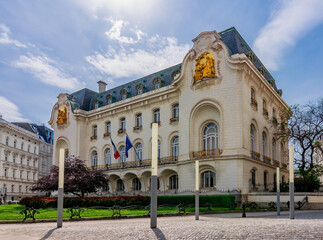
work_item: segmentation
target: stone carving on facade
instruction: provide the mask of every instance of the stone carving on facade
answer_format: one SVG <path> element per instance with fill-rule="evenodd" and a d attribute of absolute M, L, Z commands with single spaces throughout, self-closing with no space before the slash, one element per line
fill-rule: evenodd
<path fill-rule="evenodd" d="M 196 59 L 194 79 L 194 83 L 202 79 L 207 78 L 214 78 L 216 77 L 215 70 L 214 55 L 209 52 L 204 52 Z"/>
<path fill-rule="evenodd" d="M 64 106 L 62 106 L 59 110 L 58 108 L 57 122 L 56 120 L 57 125 L 59 125 L 66 124 L 67 122 L 67 108 Z"/>

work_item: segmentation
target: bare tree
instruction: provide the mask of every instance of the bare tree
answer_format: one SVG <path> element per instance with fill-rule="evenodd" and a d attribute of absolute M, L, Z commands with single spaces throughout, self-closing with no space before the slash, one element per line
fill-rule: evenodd
<path fill-rule="evenodd" d="M 318 177 L 323 174 L 323 167 L 316 158 L 323 155 L 322 145 L 323 127 L 323 98 L 315 103 L 309 103 L 305 105 L 293 105 L 290 109 L 282 111 L 278 118 L 273 117 L 271 121 L 277 138 L 288 140 L 294 145 L 295 152 L 294 157 L 294 162 L 297 168 L 301 178 L 296 181 L 300 182 L 297 184 L 295 179 L 295 184 L 296 190 L 303 191 L 310 191 L 317 190 L 320 186 L 320 181 Z"/>

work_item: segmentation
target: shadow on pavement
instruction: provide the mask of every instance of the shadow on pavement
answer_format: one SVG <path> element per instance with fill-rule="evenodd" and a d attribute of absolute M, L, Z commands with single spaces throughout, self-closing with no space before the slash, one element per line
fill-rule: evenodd
<path fill-rule="evenodd" d="M 158 240 L 166 240 L 165 236 L 162 231 L 158 228 L 154 228 L 156 229 L 152 229 L 156 236 Z"/>
<path fill-rule="evenodd" d="M 58 229 L 56 228 L 54 228 L 50 230 L 46 233 L 47 234 L 43 236 L 40 240 L 45 240 L 50 237 L 52 233 L 56 230 Z"/>

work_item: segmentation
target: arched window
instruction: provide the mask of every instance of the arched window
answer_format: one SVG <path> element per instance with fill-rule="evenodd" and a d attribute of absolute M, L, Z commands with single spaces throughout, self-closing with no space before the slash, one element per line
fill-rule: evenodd
<path fill-rule="evenodd" d="M 173 104 L 173 118 L 179 118 L 179 104 L 175 104 L 174 106 Z"/>
<path fill-rule="evenodd" d="M 138 178 L 134 178 L 132 181 L 132 190 L 135 191 L 140 191 L 141 189 L 141 183 L 139 179 Z"/>
<path fill-rule="evenodd" d="M 124 185 L 123 181 L 120 179 L 118 179 L 117 182 L 117 191 L 124 191 L 125 188 Z"/>
<path fill-rule="evenodd" d="M 159 89 L 161 86 L 161 82 L 160 78 L 156 78 L 153 80 L 154 88 L 155 89 Z"/>
<path fill-rule="evenodd" d="M 110 165 L 111 163 L 111 152 L 110 148 L 107 148 L 105 151 L 105 164 L 106 164 Z"/>
<path fill-rule="evenodd" d="M 125 89 L 123 89 L 120 94 L 121 94 L 121 100 L 125 100 L 127 97 L 127 90 Z"/>
<path fill-rule="evenodd" d="M 143 93 L 143 88 L 142 84 L 138 84 L 136 88 L 137 92 L 137 95 L 139 95 Z"/>
<path fill-rule="evenodd" d="M 125 147 L 123 146 L 121 146 L 119 150 L 120 156 L 120 163 L 124 163 L 126 160 L 125 151 Z"/>
<path fill-rule="evenodd" d="M 65 149 L 65 159 L 66 161 L 69 157 L 69 150 L 67 149 Z"/>
<path fill-rule="evenodd" d="M 159 139 L 158 141 L 158 158 L 160 158 L 161 154 L 161 143 Z"/>
<path fill-rule="evenodd" d="M 252 123 L 250 126 L 250 137 L 251 151 L 254 152 L 256 151 L 256 130 L 254 125 Z"/>
<path fill-rule="evenodd" d="M 272 158 L 273 160 L 277 160 L 276 157 L 276 141 L 273 137 L 272 142 Z"/>
<path fill-rule="evenodd" d="M 173 175 L 169 177 L 169 188 L 170 190 L 174 189 L 178 189 L 178 175 L 176 174 L 177 175 Z"/>
<path fill-rule="evenodd" d="M 251 171 L 251 183 L 253 188 L 257 187 L 256 186 L 256 171 L 257 170 L 253 169 Z"/>
<path fill-rule="evenodd" d="M 17 141 L 15 139 L 14 142 L 14 148 L 16 148 Z"/>
<path fill-rule="evenodd" d="M 112 96 L 111 95 L 107 95 L 106 99 L 107 101 L 108 106 L 110 104 L 112 104 Z"/>
<path fill-rule="evenodd" d="M 8 147 L 9 143 L 9 137 L 7 137 L 6 140 L 6 144 Z"/>
<path fill-rule="evenodd" d="M 172 139 L 172 156 L 173 158 L 177 158 L 179 154 L 179 138 L 180 137 L 176 136 Z"/>
<path fill-rule="evenodd" d="M 267 156 L 267 135 L 264 131 L 262 134 L 262 142 L 263 152 L 263 156 Z"/>
<path fill-rule="evenodd" d="M 159 123 L 160 121 L 160 109 L 156 109 L 155 111 L 154 109 L 154 123 Z"/>
<path fill-rule="evenodd" d="M 98 164 L 98 158 L 97 151 L 93 151 L 91 155 L 91 157 L 92 167 L 96 167 Z"/>
<path fill-rule="evenodd" d="M 213 187 L 215 186 L 215 172 L 211 171 L 205 171 L 204 173 L 203 171 L 201 178 L 202 184 L 202 188 Z"/>
<path fill-rule="evenodd" d="M 285 176 L 283 174 L 282 179 L 282 183 L 285 183 Z"/>
<path fill-rule="evenodd" d="M 135 146 L 135 154 L 136 152 L 135 157 L 135 161 L 137 161 L 137 162 L 142 160 L 142 145 L 143 144 L 139 143 Z"/>
<path fill-rule="evenodd" d="M 280 160 L 283 164 L 284 162 L 284 145 L 281 141 L 280 148 Z"/>
<path fill-rule="evenodd" d="M 204 151 L 208 151 L 215 150 L 217 147 L 218 149 L 218 129 L 216 124 L 214 123 L 210 123 L 204 128 L 203 137 L 203 149 Z"/>

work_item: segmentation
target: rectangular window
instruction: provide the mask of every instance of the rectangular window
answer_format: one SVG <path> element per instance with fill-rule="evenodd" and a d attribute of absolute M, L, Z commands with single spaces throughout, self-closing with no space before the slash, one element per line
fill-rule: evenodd
<path fill-rule="evenodd" d="M 121 121 L 121 130 L 125 130 L 126 128 L 126 123 L 125 118 L 122 118 Z"/>
<path fill-rule="evenodd" d="M 137 127 L 141 127 L 142 125 L 142 115 L 140 114 L 138 114 L 136 118 L 136 125 Z"/>
<path fill-rule="evenodd" d="M 111 122 L 107 122 L 106 125 L 106 133 L 111 133 Z"/>

